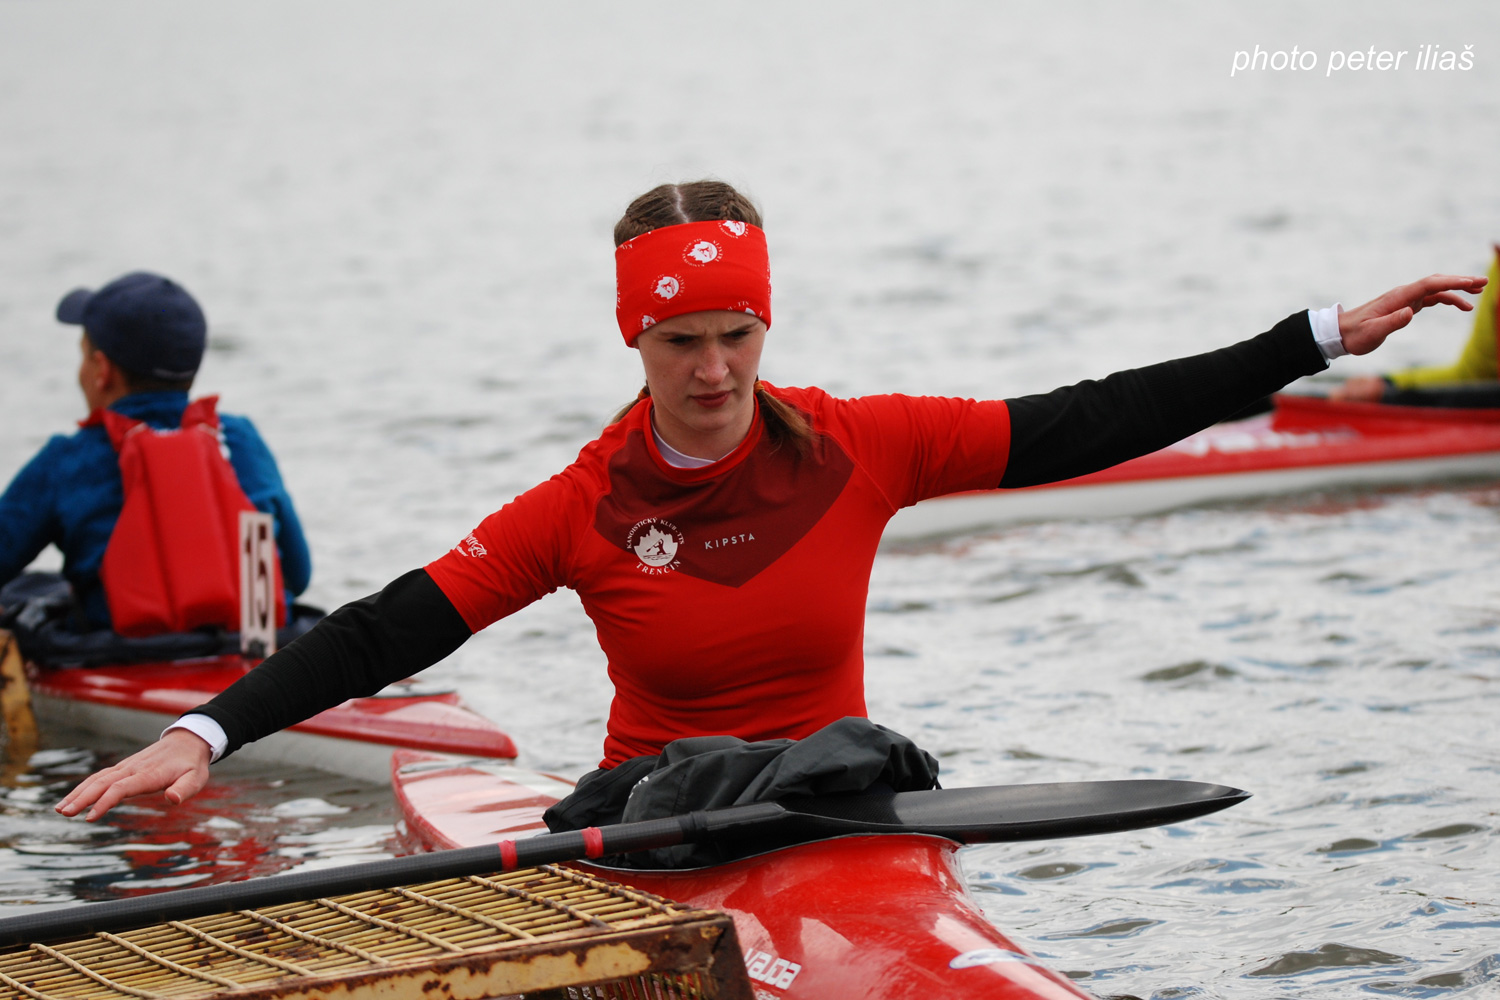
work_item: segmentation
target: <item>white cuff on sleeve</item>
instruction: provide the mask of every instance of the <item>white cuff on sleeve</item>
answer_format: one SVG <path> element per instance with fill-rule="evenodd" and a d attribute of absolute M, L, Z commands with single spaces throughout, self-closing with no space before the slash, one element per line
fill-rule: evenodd
<path fill-rule="evenodd" d="M 189 714 L 183 716 L 162 732 L 162 736 L 174 729 L 184 729 L 202 738 L 209 746 L 211 750 L 210 763 L 216 762 L 224 753 L 227 748 L 227 735 L 216 721 L 208 716 L 200 714 Z"/>
<path fill-rule="evenodd" d="M 1320 310 L 1309 310 L 1308 315 L 1314 338 L 1325 359 L 1330 360 L 1348 354 L 1344 347 L 1339 329 L 1338 317 L 1343 310 L 1341 304 L 1336 304 Z"/>

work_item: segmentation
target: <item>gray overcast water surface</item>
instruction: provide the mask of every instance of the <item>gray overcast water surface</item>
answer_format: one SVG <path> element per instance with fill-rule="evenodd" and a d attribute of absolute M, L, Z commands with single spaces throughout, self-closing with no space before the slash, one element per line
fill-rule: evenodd
<path fill-rule="evenodd" d="M 495 507 L 565 465 L 641 380 L 613 325 L 611 226 L 627 200 L 657 182 L 715 175 L 744 186 L 765 208 L 777 297 L 763 375 L 840 392 L 1013 396 L 1235 341 L 1307 306 L 1352 305 L 1429 271 L 1483 272 L 1500 225 L 1499 8 L 1492 4 L 681 4 L 0 2 L 0 478 L 78 417 L 76 331 L 50 319 L 62 292 L 144 266 L 176 276 L 206 304 L 214 341 L 198 387 L 253 418 L 279 457 L 315 551 L 312 601 L 333 607 L 437 556 Z M 1493 996 L 1500 992 L 1500 548 L 1500 483 L 1240 503 L 1149 518 L 1039 524 L 887 551 L 876 561 L 866 639 L 871 714 L 939 754 L 948 784 L 1139 777 L 1192 777 L 1251 789 L 1247 805 L 1176 828 L 965 852 L 970 885 L 996 924 L 1093 993 L 1162 998 Z M 48 805 L 111 744 L 61 733 L 0 807 L 0 899 L 53 901 L 388 853 L 394 814 L 384 791 L 315 775 L 228 769 L 212 796 L 171 814 L 140 805 L 97 831 L 53 818 Z M 514 733 L 528 766 L 575 776 L 595 764 L 610 694 L 588 620 L 566 592 L 496 625 L 429 673 Z M 1376 356 L 1338 362 L 1343 374 L 1453 357 L 1469 320 L 1448 309 L 1423 315 Z M 1328 53 L 1426 47 L 1473 52 L 1472 70 L 1326 71 Z M 1314 51 L 1315 71 L 1230 71 L 1238 50 Z"/>

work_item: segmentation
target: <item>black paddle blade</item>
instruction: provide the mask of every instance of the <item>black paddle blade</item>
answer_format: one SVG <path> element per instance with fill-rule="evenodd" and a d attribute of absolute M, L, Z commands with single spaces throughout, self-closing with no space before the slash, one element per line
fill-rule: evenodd
<path fill-rule="evenodd" d="M 829 833 L 891 832 L 926 833 L 968 843 L 1016 841 L 1100 834 L 1176 823 L 1227 808 L 1251 797 L 1249 792 L 1223 785 L 1177 780 L 1124 780 L 1112 781 L 1047 783 L 781 800 L 793 828 Z"/>

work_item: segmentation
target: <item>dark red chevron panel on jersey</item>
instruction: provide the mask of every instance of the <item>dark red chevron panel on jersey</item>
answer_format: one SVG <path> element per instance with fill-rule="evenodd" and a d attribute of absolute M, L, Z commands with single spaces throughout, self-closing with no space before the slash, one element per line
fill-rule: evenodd
<path fill-rule="evenodd" d="M 740 462 L 717 474 L 695 480 L 688 469 L 681 482 L 663 473 L 652 456 L 644 433 L 632 430 L 625 445 L 609 459 L 608 470 L 611 490 L 598 501 L 593 528 L 627 558 L 639 560 L 642 572 L 681 572 L 696 578 L 733 587 L 743 585 L 785 553 L 815 526 L 841 494 L 853 471 L 855 463 L 832 438 L 816 434 L 805 457 L 789 444 L 776 448 L 762 435 Z"/>

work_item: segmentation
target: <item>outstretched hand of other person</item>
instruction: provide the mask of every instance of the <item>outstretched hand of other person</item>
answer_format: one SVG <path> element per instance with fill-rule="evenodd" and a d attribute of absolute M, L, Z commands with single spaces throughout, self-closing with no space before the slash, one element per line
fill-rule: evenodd
<path fill-rule="evenodd" d="M 1379 402 L 1390 385 L 1385 378 L 1379 375 L 1361 375 L 1349 378 L 1330 392 L 1329 399 L 1347 402 Z"/>

